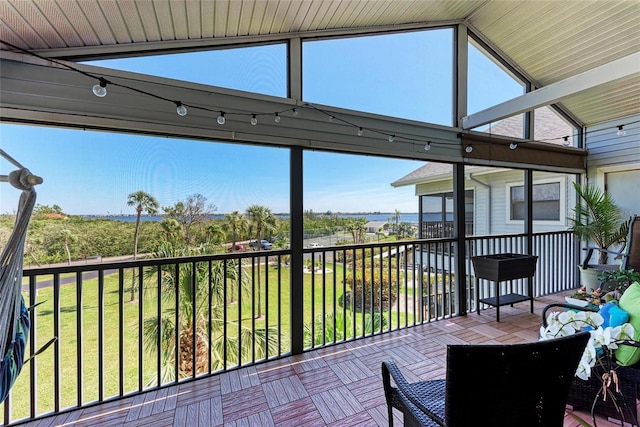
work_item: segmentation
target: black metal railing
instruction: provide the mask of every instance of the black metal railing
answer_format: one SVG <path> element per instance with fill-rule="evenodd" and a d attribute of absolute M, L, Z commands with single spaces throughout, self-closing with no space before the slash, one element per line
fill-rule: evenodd
<path fill-rule="evenodd" d="M 28 353 L 32 355 L 54 336 L 54 345 L 26 364 L 8 399 L 0 407 L 5 425 L 94 404 L 280 357 L 291 352 L 290 325 L 304 324 L 304 349 L 308 350 L 399 329 L 456 315 L 458 308 L 453 239 L 421 239 L 417 240 L 303 249 L 304 269 L 302 278 L 292 278 L 289 267 L 290 251 L 280 250 L 86 264 L 24 270 L 23 294 L 28 305 L 33 307 Z M 533 236 L 533 254 L 539 256 L 533 290 L 537 296 L 573 288 L 577 284 L 573 235 L 569 233 L 542 233 Z M 466 297 L 468 309 L 475 309 L 478 297 L 469 256 L 503 252 L 525 252 L 526 235 L 471 237 L 466 240 Z M 303 286 L 304 300 L 302 310 L 292 310 L 290 299 L 292 286 Z"/>
<path fill-rule="evenodd" d="M 550 232 L 533 234 L 531 245 L 532 249 L 531 255 L 537 255 L 538 257 L 533 283 L 534 297 L 560 292 L 574 288 L 579 284 L 577 266 L 578 254 L 574 233 L 568 232 Z M 471 256 L 501 253 L 528 253 L 527 249 L 526 234 L 518 235 L 484 236 L 467 237 L 465 243 L 467 281 L 466 285 L 469 310 L 475 310 L 479 298 L 494 297 L 495 289 L 488 280 L 480 279 L 479 283 L 480 289 L 474 289 L 473 266 L 471 262 Z M 504 282 L 500 284 L 502 294 L 507 292 L 506 286 L 513 287 L 515 293 L 526 294 L 527 284 L 526 279 L 517 279 L 508 283 Z"/>

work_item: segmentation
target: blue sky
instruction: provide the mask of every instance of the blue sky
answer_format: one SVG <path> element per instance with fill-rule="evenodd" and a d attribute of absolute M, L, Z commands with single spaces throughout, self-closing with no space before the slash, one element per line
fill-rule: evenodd
<path fill-rule="evenodd" d="M 56 204 L 69 214 L 125 214 L 134 212 L 126 203 L 128 193 L 140 190 L 149 192 L 165 207 L 196 193 L 202 194 L 222 213 L 245 210 L 250 204 L 262 204 L 277 212 L 289 212 L 289 151 L 284 149 L 89 131 L 2 124 L 0 128 L 1 148 L 46 181 L 38 189 L 38 204 Z M 449 125 L 451 113 L 451 30 L 432 31 L 306 43 L 303 49 L 304 101 Z M 421 166 L 423 162 L 307 151 L 304 155 L 304 174 L 305 208 L 318 212 L 331 211 L 352 212 L 390 211 L 417 212 L 419 204 L 413 187 L 391 188 L 390 183 Z M 154 57 L 100 61 L 97 65 L 284 97 L 286 93 L 286 50 L 283 44 L 259 47 Z M 472 48 L 470 61 L 476 71 L 470 73 L 470 113 L 521 94 L 522 90 L 491 62 Z M 0 189 L 0 213 L 13 213 L 20 193 L 5 183 Z M 6 174 L 14 168 L 4 160 L 0 160 L 0 174 Z M 496 92 L 497 84 L 505 89 Z"/>

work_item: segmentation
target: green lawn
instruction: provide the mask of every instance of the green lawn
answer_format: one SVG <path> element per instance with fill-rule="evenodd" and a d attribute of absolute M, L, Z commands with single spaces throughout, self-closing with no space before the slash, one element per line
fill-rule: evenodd
<path fill-rule="evenodd" d="M 75 285 L 62 285 L 60 292 L 59 325 L 58 342 L 36 358 L 37 398 L 37 414 L 54 410 L 54 361 L 57 350 L 59 357 L 61 388 L 60 409 L 97 400 L 100 379 L 103 383 L 103 399 L 118 395 L 121 375 L 119 368 L 119 278 L 114 274 L 105 277 L 103 299 L 100 305 L 97 279 L 84 280 L 79 294 Z M 259 329 L 268 326 L 282 331 L 280 353 L 289 352 L 290 317 L 290 284 L 289 269 L 270 266 L 265 277 L 265 265 L 261 264 L 262 316 L 257 318 L 257 310 L 250 304 L 251 296 L 244 298 L 240 315 L 237 300 L 226 305 L 227 320 Z M 311 324 L 313 303 L 313 314 L 316 320 L 336 311 L 343 312 L 337 301 L 343 294 L 343 266 L 326 263 L 329 271 L 324 276 L 316 275 L 314 283 L 311 274 L 305 274 L 303 283 L 305 303 L 303 309 L 305 323 Z M 129 272 L 123 280 L 124 319 L 122 327 L 124 331 L 124 370 L 122 374 L 124 394 L 138 390 L 138 344 L 141 339 L 139 321 L 139 300 L 130 301 L 131 276 Z M 36 348 L 40 348 L 55 335 L 54 326 L 53 287 L 38 290 L 37 301 L 42 303 L 36 308 Z M 29 416 L 29 395 L 30 365 L 26 363 L 12 391 L 12 420 Z M 145 284 L 149 289 L 143 292 L 143 319 L 157 315 L 157 285 Z M 156 369 L 156 353 L 143 351 L 143 384 L 151 381 L 155 385 Z M 393 312 L 390 322 L 393 327 L 411 322 L 405 315 Z M 82 339 L 82 361 L 77 358 L 77 332 L 79 328 Z M 78 391 L 78 364 L 82 363 L 82 397 Z M 227 332 L 230 336 L 237 336 L 237 326 L 230 326 Z M 102 367 L 98 356 L 101 335 L 103 351 Z M 357 325 L 362 324 L 362 314 L 356 314 L 353 319 Z M 103 320 L 102 335 L 99 330 L 100 312 Z M 257 276 L 252 286 L 257 290 Z M 252 297 L 257 305 L 257 291 Z M 251 268 L 245 268 L 246 275 L 251 273 Z M 25 293 L 25 301 L 29 302 L 29 295 Z M 83 310 L 78 311 L 78 299 Z M 316 335 L 322 334 L 322 330 L 316 330 Z M 163 304 L 163 310 L 170 308 Z"/>

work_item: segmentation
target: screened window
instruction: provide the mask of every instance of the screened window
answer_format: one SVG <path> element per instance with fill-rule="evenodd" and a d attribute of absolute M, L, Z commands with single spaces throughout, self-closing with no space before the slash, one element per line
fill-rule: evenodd
<path fill-rule="evenodd" d="M 468 43 L 468 113 L 473 114 L 521 95 L 525 93 L 525 86 L 522 81 L 518 80 L 505 66 L 494 59 L 484 50 L 472 43 Z M 478 127 L 474 130 L 491 134 L 521 138 L 524 138 L 524 114 L 519 114 L 514 116 Z"/>
<path fill-rule="evenodd" d="M 88 61 L 84 63 L 92 65 L 192 82 L 281 97 L 287 97 L 287 53 L 286 44 L 267 45 L 183 53 L 157 55 L 138 57 Z"/>
<path fill-rule="evenodd" d="M 533 184 L 532 206 L 533 204 L 533 221 L 560 221 L 561 203 L 561 182 L 551 182 L 549 183 Z M 524 194 L 524 185 L 514 185 L 509 187 L 510 213 L 510 220 L 515 221 L 520 221 L 524 220 L 526 205 Z"/>
<path fill-rule="evenodd" d="M 453 31 L 449 28 L 410 32 L 324 40 L 309 41 L 303 42 L 303 97 L 305 101 L 366 112 L 451 126 L 453 119 Z"/>

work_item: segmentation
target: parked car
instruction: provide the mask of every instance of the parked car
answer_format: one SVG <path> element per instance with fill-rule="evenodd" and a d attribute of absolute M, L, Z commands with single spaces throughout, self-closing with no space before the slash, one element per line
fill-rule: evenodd
<path fill-rule="evenodd" d="M 309 244 L 308 247 L 311 248 L 315 248 L 322 247 L 323 245 L 318 243 L 314 243 L 316 242 Z"/>
<path fill-rule="evenodd" d="M 256 241 L 251 241 L 250 244 L 251 247 L 254 248 L 266 250 L 271 250 L 273 246 L 273 244 L 264 239 L 262 239 L 259 243 Z"/>
<path fill-rule="evenodd" d="M 236 244 L 234 250 L 231 249 L 233 248 L 229 248 L 228 252 L 246 252 L 247 250 L 247 248 L 242 244 Z"/>

